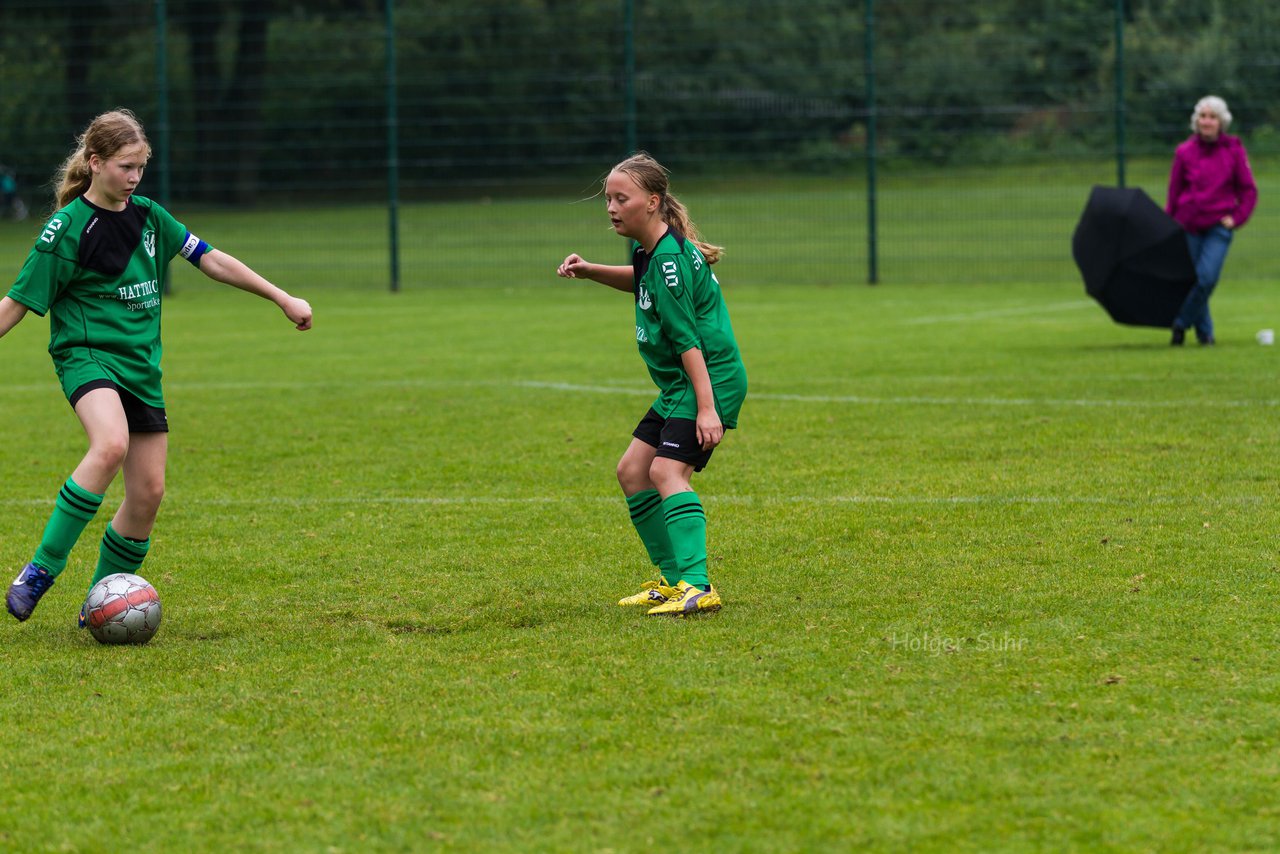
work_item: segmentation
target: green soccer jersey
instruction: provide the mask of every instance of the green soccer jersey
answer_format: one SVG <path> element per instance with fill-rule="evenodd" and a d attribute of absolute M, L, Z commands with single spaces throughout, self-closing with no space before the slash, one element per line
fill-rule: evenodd
<path fill-rule="evenodd" d="M 168 262 L 181 251 L 189 255 L 199 242 L 173 216 L 152 200 L 133 196 L 121 212 L 99 208 L 80 196 L 55 214 L 44 227 L 8 296 L 41 316 L 49 315 L 51 334 L 49 349 L 65 395 L 69 398 L 76 389 L 93 380 L 110 380 L 151 406 L 164 407 L 161 383 L 161 302 Z"/>
<path fill-rule="evenodd" d="M 736 427 L 740 409 L 747 391 L 747 378 L 718 281 L 699 249 L 682 235 L 670 228 L 649 254 L 638 244 L 634 244 L 632 257 L 635 285 L 636 337 L 640 354 L 660 392 L 652 407 L 662 418 L 697 418 L 697 402 L 692 384 L 684 369 L 680 355 L 695 347 L 702 352 L 711 380 L 717 410 L 725 427 Z"/>

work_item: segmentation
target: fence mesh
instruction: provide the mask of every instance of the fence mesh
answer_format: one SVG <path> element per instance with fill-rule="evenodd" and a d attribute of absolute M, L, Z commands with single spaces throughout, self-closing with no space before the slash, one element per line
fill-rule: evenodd
<path fill-rule="evenodd" d="M 1071 278 L 1068 234 L 1092 183 L 1143 185 L 1160 203 L 1171 150 L 1186 134 L 1194 101 L 1210 91 L 1227 97 L 1263 181 L 1280 122 L 1280 6 L 1195 0 L 878 0 L 636 0 L 384 0 L 107 2 L 6 0 L 0 10 L 0 160 L 16 193 L 37 220 L 51 207 L 50 176 L 93 114 L 123 104 L 146 123 L 155 151 L 143 190 L 249 258 L 289 245 L 290 267 L 316 285 L 386 288 L 393 247 L 405 287 L 476 282 L 477 251 L 498 278 L 539 275 L 590 226 L 585 247 L 618 254 L 593 196 L 607 167 L 636 148 L 648 149 L 673 170 L 673 183 L 742 281 L 856 283 L 875 273 L 885 282 Z M 246 211 L 271 215 L 265 231 Z M 388 209 L 399 203 L 394 232 Z"/>

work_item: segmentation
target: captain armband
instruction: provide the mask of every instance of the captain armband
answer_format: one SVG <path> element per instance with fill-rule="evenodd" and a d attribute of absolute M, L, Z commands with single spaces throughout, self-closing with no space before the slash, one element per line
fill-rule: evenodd
<path fill-rule="evenodd" d="M 213 247 L 192 233 L 187 232 L 186 238 L 179 252 L 181 256 L 189 261 L 198 268 L 202 256 L 211 251 Z"/>

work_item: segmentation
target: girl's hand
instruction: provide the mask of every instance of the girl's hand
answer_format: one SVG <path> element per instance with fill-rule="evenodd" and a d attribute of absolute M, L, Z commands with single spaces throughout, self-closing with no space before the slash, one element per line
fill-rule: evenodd
<path fill-rule="evenodd" d="M 724 428 L 721 420 L 716 411 L 713 409 L 707 412 L 699 412 L 696 419 L 696 438 L 704 451 L 714 448 L 721 442 L 724 434 Z"/>
<path fill-rule="evenodd" d="M 574 253 L 567 256 L 557 269 L 557 275 L 566 278 L 587 278 L 587 270 L 590 265 L 580 256 Z"/>
<path fill-rule="evenodd" d="M 1223 226 L 1230 230 L 1234 230 L 1235 224 L 1234 218 L 1230 215 L 1227 215 L 1222 218 L 1220 222 Z"/>
<path fill-rule="evenodd" d="M 295 324 L 297 329 L 301 331 L 309 330 L 312 326 L 312 310 L 308 302 L 302 299 L 291 297 L 287 297 L 280 307 L 288 319 Z"/>

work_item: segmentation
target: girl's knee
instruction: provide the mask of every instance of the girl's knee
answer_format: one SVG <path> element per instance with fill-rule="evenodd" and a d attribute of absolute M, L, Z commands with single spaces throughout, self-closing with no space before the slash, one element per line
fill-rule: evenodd
<path fill-rule="evenodd" d="M 127 433 L 121 433 L 100 437 L 91 444 L 89 450 L 89 456 L 101 467 L 115 471 L 121 467 L 128 453 L 129 447 L 129 437 Z"/>
<path fill-rule="evenodd" d="M 624 456 L 617 465 L 616 474 L 618 481 L 624 492 L 629 495 L 652 487 L 652 482 L 649 476 L 649 469 L 644 460 L 638 460 Z"/>
<path fill-rule="evenodd" d="M 640 474 L 636 467 L 628 463 L 625 458 L 619 461 L 615 472 L 618 482 L 625 492 L 630 493 L 636 491 L 636 487 L 641 479 L 638 475 Z"/>
<path fill-rule="evenodd" d="M 687 464 L 670 458 L 656 457 L 649 466 L 648 478 L 664 495 L 690 489 L 689 475 L 692 468 Z"/>
<path fill-rule="evenodd" d="M 165 494 L 165 481 L 163 475 L 156 477 L 147 477 L 131 485 L 126 485 L 126 497 L 136 502 L 141 510 L 155 514 L 159 507 Z"/>

